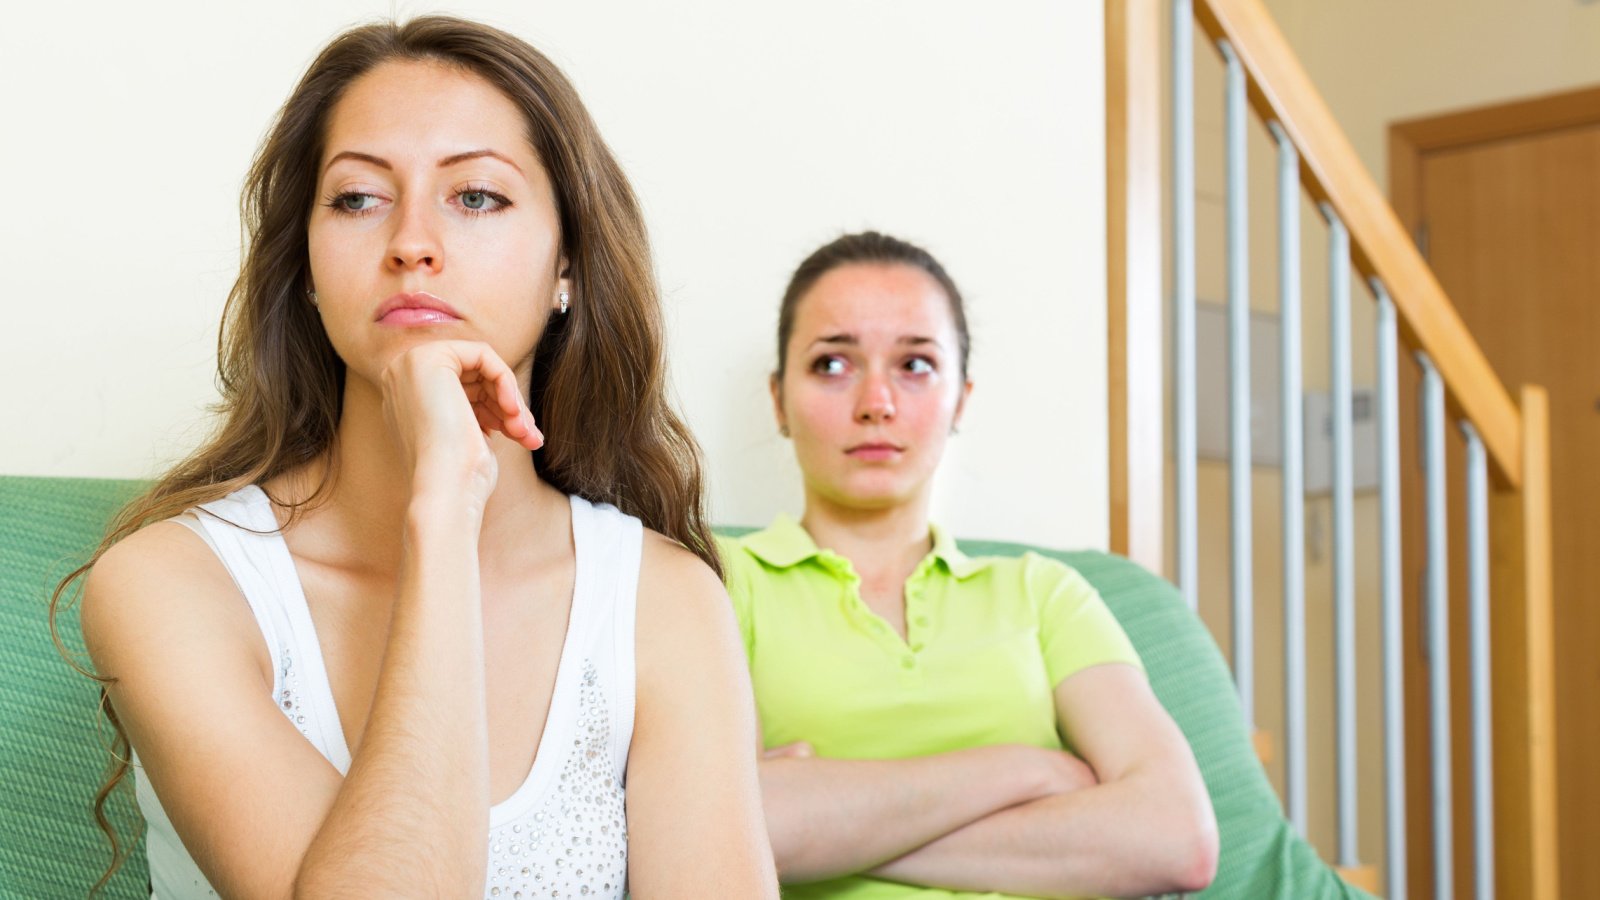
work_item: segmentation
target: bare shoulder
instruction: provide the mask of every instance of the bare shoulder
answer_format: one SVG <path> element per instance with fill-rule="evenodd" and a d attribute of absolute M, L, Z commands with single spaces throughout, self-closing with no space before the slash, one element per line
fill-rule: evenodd
<path fill-rule="evenodd" d="M 709 565 L 678 543 L 647 528 L 644 533 L 640 572 L 639 598 L 641 617 L 649 612 L 660 614 L 721 617 L 727 606 L 726 592 L 721 581 Z"/>
<path fill-rule="evenodd" d="M 628 764 L 629 882 L 634 897 L 778 897 L 776 879 L 762 817 L 754 748 L 759 746 L 759 732 L 746 664 L 731 605 L 715 572 L 698 557 L 662 535 L 646 532 L 642 554 L 637 619 L 638 702 Z"/>
<path fill-rule="evenodd" d="M 727 592 L 714 571 L 700 558 L 671 539 L 647 529 L 644 534 L 637 599 L 637 646 L 640 665 L 646 672 L 656 666 L 675 667 L 687 657 L 731 654 L 742 663 L 742 649 Z"/>
<path fill-rule="evenodd" d="M 87 647 L 101 673 L 115 676 L 121 666 L 144 656 L 144 651 L 164 646 L 196 647 L 251 635 L 255 627 L 248 609 L 227 570 L 198 534 L 178 522 L 166 521 L 144 527 L 107 550 L 90 571 L 85 582 L 79 619 Z"/>
<path fill-rule="evenodd" d="M 280 709 L 271 691 L 273 673 L 265 642 L 245 597 L 206 541 L 184 524 L 164 522 L 140 530 L 111 548 L 94 566 L 86 583 L 81 616 L 87 646 L 97 672 L 112 679 L 105 689 L 140 765 L 139 777 L 154 791 L 183 845 L 221 896 L 288 896 L 305 853 L 339 791 L 340 775 Z"/>

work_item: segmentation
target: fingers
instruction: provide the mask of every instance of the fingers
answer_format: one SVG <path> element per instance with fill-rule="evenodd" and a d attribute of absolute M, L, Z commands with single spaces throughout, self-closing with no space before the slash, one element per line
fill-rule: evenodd
<path fill-rule="evenodd" d="M 472 410 L 480 428 L 486 435 L 497 429 L 500 420 L 479 404 L 473 402 Z"/>
<path fill-rule="evenodd" d="M 446 364 L 454 370 L 468 398 L 480 426 L 485 432 L 498 431 L 529 450 L 536 450 L 545 442 L 524 399 L 514 372 L 490 346 L 480 342 L 458 341 L 436 341 L 423 346 L 441 354 Z"/>
<path fill-rule="evenodd" d="M 516 403 L 509 416 L 506 407 L 506 403 L 498 384 L 464 383 L 463 387 L 481 429 L 486 432 L 500 431 L 530 450 L 538 449 L 544 440 L 542 434 L 538 429 L 531 413 L 521 401 Z M 515 396 L 520 401 L 520 392 Z"/>

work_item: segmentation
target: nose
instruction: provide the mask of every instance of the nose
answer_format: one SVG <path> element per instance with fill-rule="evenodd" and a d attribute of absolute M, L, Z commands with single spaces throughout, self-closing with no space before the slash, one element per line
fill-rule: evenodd
<path fill-rule="evenodd" d="M 435 273 L 441 270 L 444 262 L 443 248 L 429 202 L 426 198 L 418 196 L 399 204 L 391 220 L 394 224 L 386 251 L 386 266 L 396 272 L 418 269 Z"/>
<path fill-rule="evenodd" d="M 855 417 L 858 422 L 865 424 L 878 424 L 892 420 L 896 414 L 896 407 L 893 389 L 888 379 L 879 374 L 869 374 L 863 382 L 857 398 Z"/>

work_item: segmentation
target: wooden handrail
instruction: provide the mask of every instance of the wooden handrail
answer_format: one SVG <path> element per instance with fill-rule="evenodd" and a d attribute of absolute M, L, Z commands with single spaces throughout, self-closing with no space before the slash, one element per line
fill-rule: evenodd
<path fill-rule="evenodd" d="M 1315 200 L 1330 204 L 1350 231 L 1353 263 L 1365 278 L 1376 277 L 1386 286 L 1396 305 L 1405 343 L 1426 352 L 1444 379 L 1453 414 L 1472 422 L 1482 437 L 1498 479 L 1508 487 L 1519 488 L 1523 479 L 1520 412 L 1339 126 L 1260 0 L 1195 0 L 1196 18 L 1212 41 L 1229 41 L 1247 73 L 1251 103 L 1262 120 L 1278 122 L 1300 151 L 1302 183 Z"/>

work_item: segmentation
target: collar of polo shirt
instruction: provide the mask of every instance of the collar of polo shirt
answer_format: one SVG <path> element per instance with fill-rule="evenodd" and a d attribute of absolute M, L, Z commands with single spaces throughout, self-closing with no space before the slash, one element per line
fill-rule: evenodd
<path fill-rule="evenodd" d="M 827 567 L 851 571 L 849 562 L 836 554 L 818 547 L 812 537 L 798 521 L 781 513 L 766 530 L 747 536 L 743 541 L 745 549 L 772 567 L 782 569 L 793 567 L 814 558 Z M 956 579 L 965 579 L 989 567 L 993 560 L 986 558 L 972 559 L 960 550 L 954 538 L 944 529 L 934 523 L 930 528 L 933 546 L 929 556 L 942 562 Z"/>

